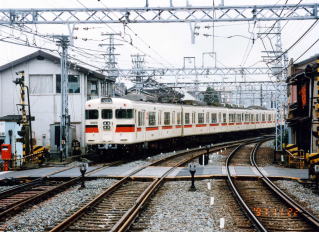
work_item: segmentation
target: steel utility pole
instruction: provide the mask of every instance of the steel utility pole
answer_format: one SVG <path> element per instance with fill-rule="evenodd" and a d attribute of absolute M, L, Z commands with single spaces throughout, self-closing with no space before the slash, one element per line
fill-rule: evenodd
<path fill-rule="evenodd" d="M 145 80 L 144 76 L 145 74 L 143 70 L 144 69 L 145 59 L 145 55 L 137 54 L 133 55 L 131 55 L 132 61 L 133 66 L 132 69 L 135 74 L 135 78 L 136 88 L 137 93 L 141 93 L 140 92 L 143 87 L 143 84 Z"/>
<path fill-rule="evenodd" d="M 70 127 L 70 118 L 68 104 L 68 68 L 67 64 L 68 56 L 67 52 L 69 43 L 69 37 L 67 36 L 61 35 L 63 36 L 56 36 L 54 37 L 58 39 L 57 44 L 62 47 L 61 64 L 61 110 L 60 133 L 60 147 L 61 161 L 63 161 L 69 154 L 69 147 L 70 141 L 69 137 Z"/>
<path fill-rule="evenodd" d="M 105 44 L 99 44 L 99 46 L 105 46 L 107 47 L 105 55 L 106 62 L 106 66 L 104 70 L 102 70 L 106 72 L 108 78 L 116 80 L 117 79 L 119 75 L 119 71 L 117 67 L 116 68 L 117 63 L 116 58 L 119 54 L 115 53 L 116 46 L 123 45 L 121 44 L 115 44 L 115 36 L 117 36 L 121 34 L 119 33 L 102 33 L 103 36 L 107 36 L 107 39 L 105 39 L 109 42 Z M 113 85 L 105 87 L 106 83 L 107 82 L 103 83 L 102 91 L 102 95 L 105 96 L 114 96 L 114 87 Z"/>

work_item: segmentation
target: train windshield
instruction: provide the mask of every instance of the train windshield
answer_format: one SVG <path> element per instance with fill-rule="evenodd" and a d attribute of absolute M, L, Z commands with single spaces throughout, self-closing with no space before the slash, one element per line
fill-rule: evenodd
<path fill-rule="evenodd" d="M 85 113 L 85 119 L 89 120 L 94 119 L 98 119 L 98 110 L 86 110 Z"/>
<path fill-rule="evenodd" d="M 102 119 L 112 119 L 113 115 L 112 109 L 103 109 L 102 112 Z"/>
<path fill-rule="evenodd" d="M 115 112 L 117 120 L 118 119 L 132 119 L 133 117 L 133 110 L 131 109 L 117 109 Z"/>

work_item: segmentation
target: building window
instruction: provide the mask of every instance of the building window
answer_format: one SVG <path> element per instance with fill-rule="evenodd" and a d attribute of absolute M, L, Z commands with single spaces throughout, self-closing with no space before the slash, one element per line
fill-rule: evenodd
<path fill-rule="evenodd" d="M 170 125 L 170 112 L 164 112 L 164 125 Z"/>
<path fill-rule="evenodd" d="M 190 113 L 185 113 L 185 124 L 190 124 Z"/>
<path fill-rule="evenodd" d="M 112 117 L 112 109 L 102 109 L 102 119 L 112 119 L 113 115 Z"/>
<path fill-rule="evenodd" d="M 198 113 L 198 122 L 199 124 L 203 124 L 204 122 L 204 113 Z"/>
<path fill-rule="evenodd" d="M 31 75 L 29 76 L 30 82 L 30 94 L 52 94 L 53 92 L 53 75 Z"/>
<path fill-rule="evenodd" d="M 87 90 L 87 94 L 90 95 L 98 95 L 98 82 L 96 81 L 88 81 Z"/>
<path fill-rule="evenodd" d="M 68 75 L 68 87 L 69 93 L 80 93 L 80 79 L 79 75 Z M 61 93 L 61 75 L 59 74 L 57 75 L 56 76 L 56 93 Z"/>

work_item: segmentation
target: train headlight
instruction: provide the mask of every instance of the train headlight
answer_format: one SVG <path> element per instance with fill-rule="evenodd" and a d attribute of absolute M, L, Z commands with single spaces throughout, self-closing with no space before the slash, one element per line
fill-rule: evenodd
<path fill-rule="evenodd" d="M 108 124 L 107 126 L 103 126 L 103 129 L 106 130 L 110 130 L 110 126 Z"/>
<path fill-rule="evenodd" d="M 104 120 L 103 125 L 110 125 L 110 122 L 109 121 L 105 121 Z"/>

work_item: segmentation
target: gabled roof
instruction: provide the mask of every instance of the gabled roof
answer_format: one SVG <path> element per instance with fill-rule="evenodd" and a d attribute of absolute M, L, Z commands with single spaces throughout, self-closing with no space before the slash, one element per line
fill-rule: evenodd
<path fill-rule="evenodd" d="M 39 50 L 35 52 L 18 59 L 6 64 L 2 66 L 0 66 L 0 72 L 2 72 L 8 69 L 25 62 L 29 61 L 33 59 L 46 59 L 56 63 L 60 63 L 60 58 L 58 57 L 43 51 Z M 69 67 L 74 70 L 76 70 L 82 73 L 84 73 L 92 77 L 95 77 L 100 79 L 112 81 L 116 81 L 112 78 L 110 78 L 103 74 L 89 69 L 85 67 L 78 65 L 79 64 L 70 63 Z"/>

